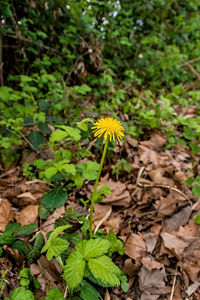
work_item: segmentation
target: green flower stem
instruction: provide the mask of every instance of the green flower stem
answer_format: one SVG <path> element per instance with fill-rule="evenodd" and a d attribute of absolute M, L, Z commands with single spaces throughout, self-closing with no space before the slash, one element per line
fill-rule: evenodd
<path fill-rule="evenodd" d="M 105 143 L 103 152 L 102 157 L 100 162 L 100 166 L 95 183 L 93 192 L 91 197 L 90 212 L 90 237 L 91 239 L 93 234 L 92 231 L 92 222 L 94 206 L 96 192 L 100 177 L 104 161 L 107 149 L 108 141 L 108 139 L 106 139 L 106 143 Z"/>

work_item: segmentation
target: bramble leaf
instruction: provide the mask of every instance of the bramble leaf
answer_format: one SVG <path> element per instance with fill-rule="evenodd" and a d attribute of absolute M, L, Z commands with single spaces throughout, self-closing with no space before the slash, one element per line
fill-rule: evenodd
<path fill-rule="evenodd" d="M 66 201 L 68 197 L 68 196 L 67 192 L 59 187 L 58 187 L 47 193 L 42 197 L 42 202 L 45 208 L 57 208 L 63 205 Z"/>
<path fill-rule="evenodd" d="M 19 287 L 17 288 L 13 291 L 11 295 L 10 300 L 34 300 L 34 296 L 32 292 L 29 290 L 28 290 L 24 287 Z"/>
<path fill-rule="evenodd" d="M 83 279 L 84 272 L 86 263 L 84 259 L 83 260 L 83 256 L 78 250 L 77 252 L 76 250 L 72 252 L 66 261 L 66 265 L 64 266 L 64 270 L 63 277 L 67 284 L 72 293 L 74 289 L 75 288 L 80 284 Z"/>
<path fill-rule="evenodd" d="M 76 250 L 82 253 L 85 260 L 87 260 L 91 258 L 94 258 L 107 253 L 109 248 L 110 248 L 111 244 L 108 240 L 91 239 L 87 241 L 85 239 L 76 246 Z"/>
<path fill-rule="evenodd" d="M 97 173 L 99 169 L 99 164 L 95 162 L 89 161 L 86 163 L 82 164 L 78 164 L 78 166 L 81 170 L 82 168 L 82 175 L 85 179 L 90 180 L 95 180 L 97 176 Z"/>
<path fill-rule="evenodd" d="M 100 298 L 100 294 L 98 292 L 92 285 L 87 282 L 88 281 L 83 280 L 83 288 L 82 286 L 80 295 L 83 300 L 98 300 Z"/>
<path fill-rule="evenodd" d="M 68 248 L 69 244 L 68 242 L 62 239 L 57 237 L 62 231 L 71 227 L 71 225 L 66 225 L 64 226 L 60 226 L 55 229 L 51 234 L 50 237 L 44 247 L 42 248 L 41 253 L 47 251 L 47 253 L 46 255 L 48 260 L 51 260 L 54 255 L 55 257 L 59 255 L 63 252 Z"/>
<path fill-rule="evenodd" d="M 89 268 L 92 273 L 94 277 L 99 279 L 104 283 L 110 284 L 112 286 L 119 286 L 120 284 L 120 282 L 118 276 L 120 275 L 121 271 L 112 261 L 110 258 L 104 255 L 97 258 L 93 258 L 89 259 L 88 264 Z"/>
<path fill-rule="evenodd" d="M 56 300 L 54 299 L 59 300 L 63 300 L 65 299 L 63 294 L 58 288 L 54 288 L 50 290 L 47 292 L 45 299 L 44 297 L 44 300 Z"/>

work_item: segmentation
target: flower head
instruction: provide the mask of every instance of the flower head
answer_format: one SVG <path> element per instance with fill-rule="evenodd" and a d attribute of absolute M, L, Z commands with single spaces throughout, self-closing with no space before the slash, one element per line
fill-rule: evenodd
<path fill-rule="evenodd" d="M 97 137 L 101 137 L 103 134 L 106 141 L 109 136 L 110 140 L 110 142 L 112 138 L 115 142 L 115 135 L 119 141 L 124 135 L 124 128 L 121 123 L 121 122 L 111 117 L 106 117 L 108 118 L 102 118 L 97 121 L 92 128 L 94 132 L 94 136 Z"/>

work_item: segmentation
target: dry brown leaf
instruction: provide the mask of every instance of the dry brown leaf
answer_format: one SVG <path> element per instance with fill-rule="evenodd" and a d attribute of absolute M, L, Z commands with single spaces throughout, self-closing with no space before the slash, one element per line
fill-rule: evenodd
<path fill-rule="evenodd" d="M 16 217 L 17 222 L 18 222 L 22 225 L 27 225 L 35 223 L 37 221 L 38 213 L 38 205 L 29 205 L 20 211 L 20 215 Z"/>
<path fill-rule="evenodd" d="M 160 263 L 153 259 L 154 258 L 148 257 L 143 257 L 141 261 L 142 263 L 146 268 L 147 269 L 151 272 L 153 269 L 157 269 L 158 270 L 162 268 L 163 266 L 164 265 Z"/>
<path fill-rule="evenodd" d="M 174 199 L 171 194 L 171 193 L 166 196 L 168 197 L 162 197 L 161 195 L 160 201 L 156 201 L 155 205 L 154 205 L 157 210 L 158 210 L 160 215 L 164 215 L 166 216 L 170 215 L 174 212 L 176 208 L 176 204 Z"/>
<path fill-rule="evenodd" d="M 164 221 L 164 230 L 173 231 L 178 231 L 180 227 L 181 226 L 186 225 L 190 217 L 192 210 L 191 206 L 188 206 L 184 208 L 177 213 L 173 215 L 168 219 Z"/>
<path fill-rule="evenodd" d="M 173 235 L 175 234 L 166 233 L 168 232 L 164 232 L 160 234 L 164 242 L 165 247 L 169 249 L 176 255 L 180 258 L 181 255 L 183 255 L 184 251 L 192 242 L 196 238 L 186 237 L 180 237 Z"/>
<path fill-rule="evenodd" d="M 0 230 L 3 231 L 5 230 L 6 225 L 10 222 L 14 220 L 14 213 L 9 202 L 5 199 L 0 199 Z"/>
<path fill-rule="evenodd" d="M 134 274 L 138 269 L 138 268 L 134 263 L 133 265 L 132 259 L 129 258 L 125 260 L 124 264 L 124 268 L 126 272 L 129 277 L 132 277 Z"/>
<path fill-rule="evenodd" d="M 113 219 L 111 214 L 110 220 L 104 222 L 105 229 L 108 234 L 109 231 L 113 231 L 116 234 L 118 234 L 122 221 L 120 216 L 118 216 L 114 217 Z"/>
<path fill-rule="evenodd" d="M 111 180 L 108 181 L 103 183 L 103 184 L 107 184 L 111 190 L 111 194 L 106 196 L 101 202 L 102 203 L 109 203 L 110 205 L 117 206 L 129 207 L 130 203 L 131 203 L 131 199 L 129 191 L 127 189 L 125 184 L 120 182 L 121 181 L 115 182 Z"/>
<path fill-rule="evenodd" d="M 41 229 L 43 233 L 48 233 L 46 232 L 52 231 L 54 230 L 54 226 L 56 219 L 60 218 L 61 216 L 65 214 L 65 208 L 66 207 L 62 206 L 58 208 L 57 208 L 52 215 L 49 216 L 46 221 L 42 224 L 42 228 Z"/>
<path fill-rule="evenodd" d="M 131 234 L 125 244 L 126 254 L 127 255 L 135 260 L 137 264 L 140 264 L 141 258 L 146 250 L 146 245 L 144 241 L 143 236 L 139 233 L 140 234 L 131 233 Z"/>
<path fill-rule="evenodd" d="M 23 205 L 32 204 L 36 204 L 37 200 L 35 196 L 30 192 L 27 192 L 23 193 L 17 196 L 18 199 L 20 199 L 20 206 Z"/>
<path fill-rule="evenodd" d="M 154 300 L 158 299 L 160 295 L 166 294 L 169 293 L 169 289 L 165 287 L 164 277 L 165 279 L 166 275 L 164 268 L 161 269 L 163 270 L 154 270 L 151 272 L 147 270 L 143 265 L 139 273 L 139 285 L 142 292 L 141 299 L 142 300 Z"/>
<path fill-rule="evenodd" d="M 157 241 L 158 238 L 152 233 L 147 233 L 145 234 L 144 235 L 144 239 L 146 243 L 147 251 L 147 252 L 152 253 L 156 245 Z"/>
<path fill-rule="evenodd" d="M 104 296 L 104 300 L 110 300 L 111 299 L 110 296 L 108 289 L 106 289 L 106 292 Z"/>
<path fill-rule="evenodd" d="M 140 144 L 139 149 L 140 161 L 144 164 L 142 165 L 147 165 L 149 163 L 153 163 L 154 166 L 158 166 L 158 155 L 156 151 L 155 153 L 155 151 L 141 145 Z"/>
<path fill-rule="evenodd" d="M 148 148 L 158 151 L 163 147 L 167 140 L 166 138 L 162 137 L 161 136 L 157 134 L 153 134 L 150 140 L 143 141 L 140 143 Z"/>
<path fill-rule="evenodd" d="M 182 266 L 184 270 L 185 270 L 189 277 L 192 282 L 195 282 L 197 279 L 198 281 L 200 269 L 200 264 L 192 263 L 188 258 L 187 260 L 185 257 L 184 262 Z"/>

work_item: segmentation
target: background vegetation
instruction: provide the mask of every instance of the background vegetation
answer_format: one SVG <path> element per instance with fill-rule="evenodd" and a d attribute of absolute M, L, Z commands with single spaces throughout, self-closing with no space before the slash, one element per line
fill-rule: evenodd
<path fill-rule="evenodd" d="M 166 139 L 166 148 L 179 147 L 194 158 L 192 175 L 185 184 L 193 185 L 193 194 L 200 198 L 200 182 L 197 169 L 198 165 L 196 157 L 199 151 L 200 116 L 200 4 L 199 0 L 139 0 L 135 1 L 129 0 L 82 0 L 78 1 L 68 0 L 11 0 L 1 0 L 0 59 L 0 160 L 2 173 L 9 168 L 20 166 L 24 176 L 29 180 L 40 179 L 48 184 L 50 191 L 42 197 L 39 209 L 39 218 L 45 219 L 66 202 L 69 191 L 82 187 L 85 181 L 95 181 L 98 170 L 102 140 L 95 141 L 93 150 L 97 153 L 92 156 L 91 148 L 92 122 L 102 115 L 111 116 L 121 119 L 126 130 L 126 134 L 137 140 L 149 134 L 153 130 Z M 126 156 L 116 163 L 110 176 L 118 176 L 122 168 L 129 173 L 131 169 Z M 98 202 L 111 191 L 105 186 L 98 194 Z M 112 158 L 111 151 L 114 147 L 114 143 L 109 143 L 108 156 Z M 83 197 L 80 201 L 86 207 L 89 200 Z M 193 112 L 185 117 L 185 109 Z M 24 158 L 25 150 L 29 155 L 29 159 Z M 36 258 L 28 257 L 30 264 Z M 17 242 L 15 237 L 7 243 Z M 30 159 L 30 153 L 36 154 Z M 43 238 L 38 252 L 42 248 Z M 4 253 L 0 246 L 0 254 Z M 5 239 L 0 244 L 4 245 Z M 36 228 L 32 228 L 32 234 Z"/>

